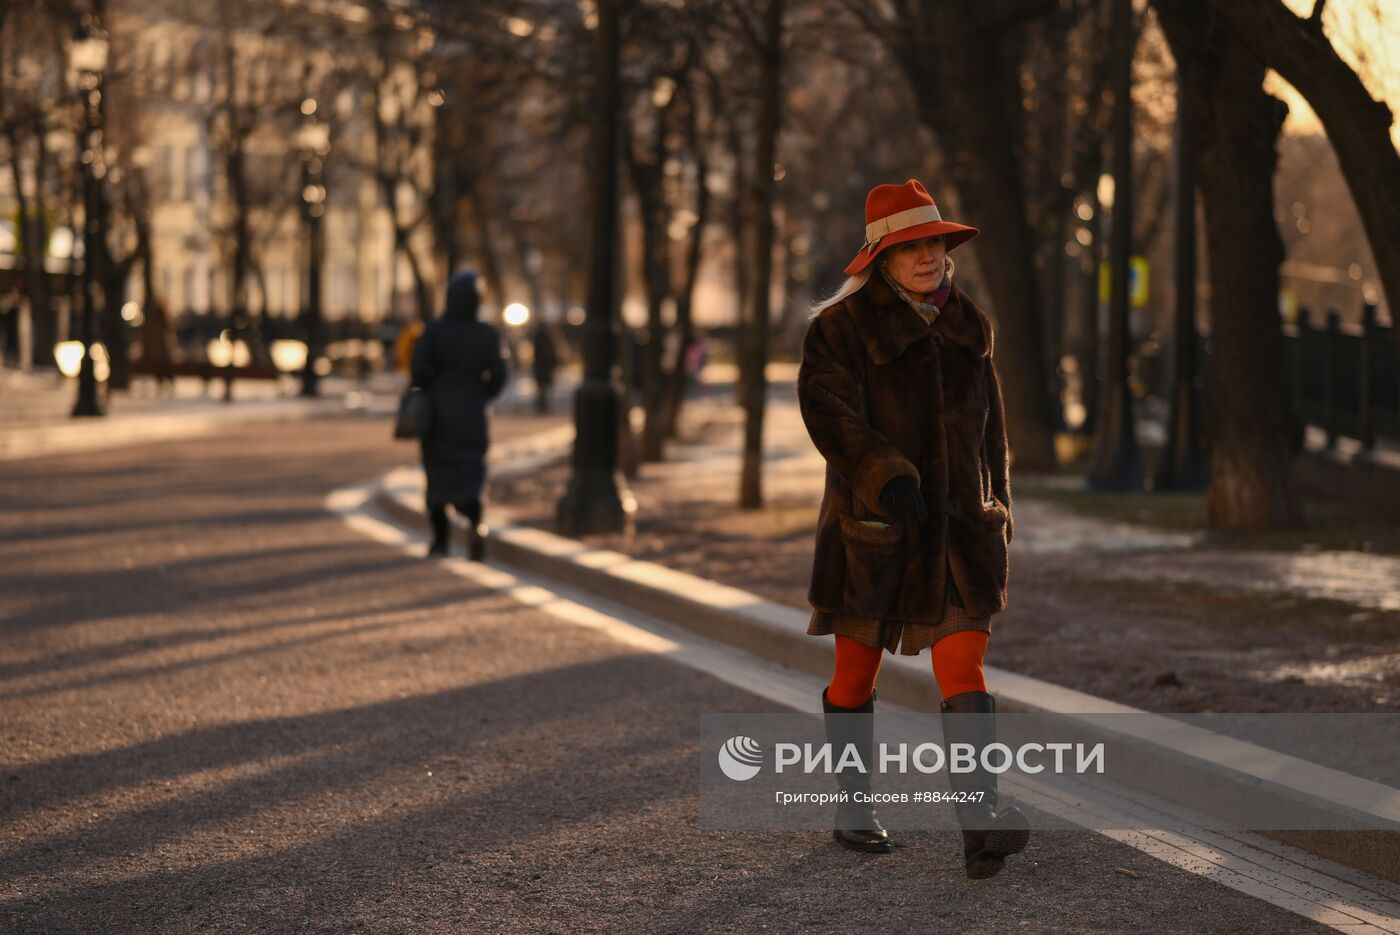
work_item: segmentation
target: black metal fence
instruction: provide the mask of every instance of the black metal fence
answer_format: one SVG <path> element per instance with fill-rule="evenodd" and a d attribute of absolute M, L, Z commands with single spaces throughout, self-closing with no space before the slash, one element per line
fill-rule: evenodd
<path fill-rule="evenodd" d="M 323 320 L 320 330 L 320 355 L 330 362 L 331 372 L 346 376 L 364 377 L 371 372 L 393 364 L 392 350 L 401 324 L 347 317 Z M 224 333 L 229 325 L 228 317 L 222 314 L 186 312 L 176 317 L 174 330 L 179 351 L 177 366 L 207 368 L 207 346 Z M 308 342 L 307 326 L 303 318 L 271 316 L 258 322 L 260 338 L 270 347 L 273 342 L 285 340 Z M 260 365 L 265 375 L 276 375 L 265 361 Z"/>
<path fill-rule="evenodd" d="M 175 317 L 175 330 L 180 347 L 188 354 L 200 355 L 209 341 L 217 339 L 229 326 L 227 315 L 187 311 Z M 322 326 L 322 341 L 327 342 L 354 340 L 378 340 L 384 338 L 385 324 L 379 321 L 369 321 L 353 318 L 323 319 Z M 268 342 L 287 339 L 305 341 L 307 337 L 304 321 L 299 317 L 287 317 L 271 316 L 260 324 L 263 338 Z"/>
<path fill-rule="evenodd" d="M 1365 450 L 1373 448 L 1378 438 L 1400 443 L 1400 353 L 1393 328 L 1377 325 L 1375 304 L 1363 305 L 1360 329 L 1342 329 L 1338 310 L 1329 309 L 1318 326 L 1306 306 L 1300 309 L 1297 323 L 1284 329 L 1293 410 L 1299 414 L 1303 423 L 1319 427 L 1326 432 L 1328 447 L 1335 447 L 1339 435 L 1357 439 Z"/>

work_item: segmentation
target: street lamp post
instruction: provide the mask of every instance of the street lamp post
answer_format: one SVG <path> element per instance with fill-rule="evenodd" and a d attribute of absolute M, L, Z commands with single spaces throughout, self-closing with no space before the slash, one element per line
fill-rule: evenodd
<path fill-rule="evenodd" d="M 567 490 L 557 505 L 556 525 L 566 536 L 629 529 L 636 505 L 631 495 L 624 495 L 616 475 L 622 398 L 613 376 L 616 351 L 618 236 L 619 77 L 618 70 L 619 14 L 617 0 L 598 0 L 596 10 L 595 56 L 598 100 L 594 130 L 594 217 L 588 304 L 583 328 L 584 374 L 575 402 L 576 438 Z"/>
<path fill-rule="evenodd" d="M 325 207 L 324 159 L 329 150 L 329 125 L 316 117 L 317 103 L 313 98 L 307 98 L 300 107 L 305 119 L 298 133 L 298 143 L 302 156 L 302 197 L 303 217 L 307 226 L 307 298 L 302 314 L 307 347 L 306 360 L 302 372 L 301 397 L 316 397 L 319 393 L 319 375 L 316 369 L 322 342 L 321 271 L 324 248 L 322 226 Z"/>
<path fill-rule="evenodd" d="M 73 417 L 95 417 L 104 415 L 99 399 L 93 348 L 94 342 L 94 297 L 93 264 L 101 252 L 100 195 L 95 167 L 102 154 L 101 100 L 103 77 L 106 68 L 109 48 L 107 38 L 94 23 L 87 22 L 75 34 L 70 54 L 70 61 L 75 71 L 83 105 L 83 117 L 79 164 L 82 182 L 84 209 L 84 250 L 81 280 L 81 322 L 80 335 L 83 351 L 78 377 L 78 393 L 72 413 Z"/>

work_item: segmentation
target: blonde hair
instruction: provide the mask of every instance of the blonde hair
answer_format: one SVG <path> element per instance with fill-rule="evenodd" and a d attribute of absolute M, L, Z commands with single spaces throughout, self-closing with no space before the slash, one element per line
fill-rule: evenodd
<path fill-rule="evenodd" d="M 853 276 L 848 276 L 838 289 L 823 300 L 812 305 L 812 310 L 808 317 L 809 321 L 834 305 L 839 305 L 864 287 L 875 271 L 876 266 L 884 267 L 886 258 L 879 258 Z M 953 258 L 944 253 L 944 281 L 953 280 Z"/>
<path fill-rule="evenodd" d="M 809 319 L 814 318 L 827 308 L 838 304 L 864 287 L 875 269 L 873 262 L 857 273 L 848 277 L 836 291 L 829 297 L 812 305 L 810 310 Z"/>
<path fill-rule="evenodd" d="M 865 286 L 877 266 L 882 266 L 889 258 L 882 253 L 862 270 L 854 275 L 848 277 L 831 296 L 812 305 L 810 310 L 809 319 L 815 318 L 827 308 L 838 304 Z M 953 259 L 945 251 L 945 279 L 951 278 L 954 268 Z M 946 245 L 946 235 L 938 235 L 938 239 L 943 239 Z"/>

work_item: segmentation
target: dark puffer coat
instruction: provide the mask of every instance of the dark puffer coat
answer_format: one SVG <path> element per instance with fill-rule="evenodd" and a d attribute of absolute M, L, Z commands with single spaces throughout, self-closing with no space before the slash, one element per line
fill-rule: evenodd
<path fill-rule="evenodd" d="M 953 284 L 948 302 L 931 325 L 894 293 L 881 275 L 873 275 L 862 289 L 812 319 L 804 341 L 798 380 L 799 407 L 811 438 L 827 462 L 825 490 L 819 516 L 809 600 L 816 609 L 848 615 L 935 622 L 942 616 L 949 569 L 969 617 L 988 615 L 1006 608 L 1009 567 L 1008 545 L 1013 535 L 1008 451 L 1001 386 L 992 358 L 993 333 L 989 317 Z M 928 520 L 911 524 L 883 515 L 879 492 L 889 480 L 902 474 L 917 480 L 928 507 Z M 861 520 L 886 520 L 888 529 L 861 524 Z"/>
<path fill-rule="evenodd" d="M 508 371 L 501 354 L 499 334 L 494 327 L 478 320 L 479 294 L 474 274 L 462 273 L 450 280 L 445 313 L 427 326 L 415 345 L 412 357 L 412 384 L 426 389 L 431 397 L 432 425 L 422 444 L 422 457 L 427 479 L 427 501 L 430 506 L 460 505 L 480 498 L 485 478 L 485 456 L 490 441 L 486 405 L 503 391 Z"/>

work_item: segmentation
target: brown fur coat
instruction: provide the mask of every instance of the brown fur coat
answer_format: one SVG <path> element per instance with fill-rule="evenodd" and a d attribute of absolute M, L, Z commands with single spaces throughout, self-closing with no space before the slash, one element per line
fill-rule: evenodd
<path fill-rule="evenodd" d="M 1008 452 L 1001 385 L 992 359 L 993 333 L 989 317 L 954 284 L 948 303 L 930 326 L 876 274 L 857 292 L 813 317 L 805 337 L 798 380 L 799 407 L 811 438 L 827 462 L 825 490 L 819 516 L 809 600 L 820 611 L 936 623 L 943 616 L 949 568 L 969 616 L 983 616 L 1006 608 L 1009 544 L 1013 535 Z M 913 525 L 883 515 L 878 496 L 885 482 L 901 474 L 916 478 L 928 507 L 927 521 Z M 887 529 L 860 524 L 866 518 L 890 522 Z"/>

